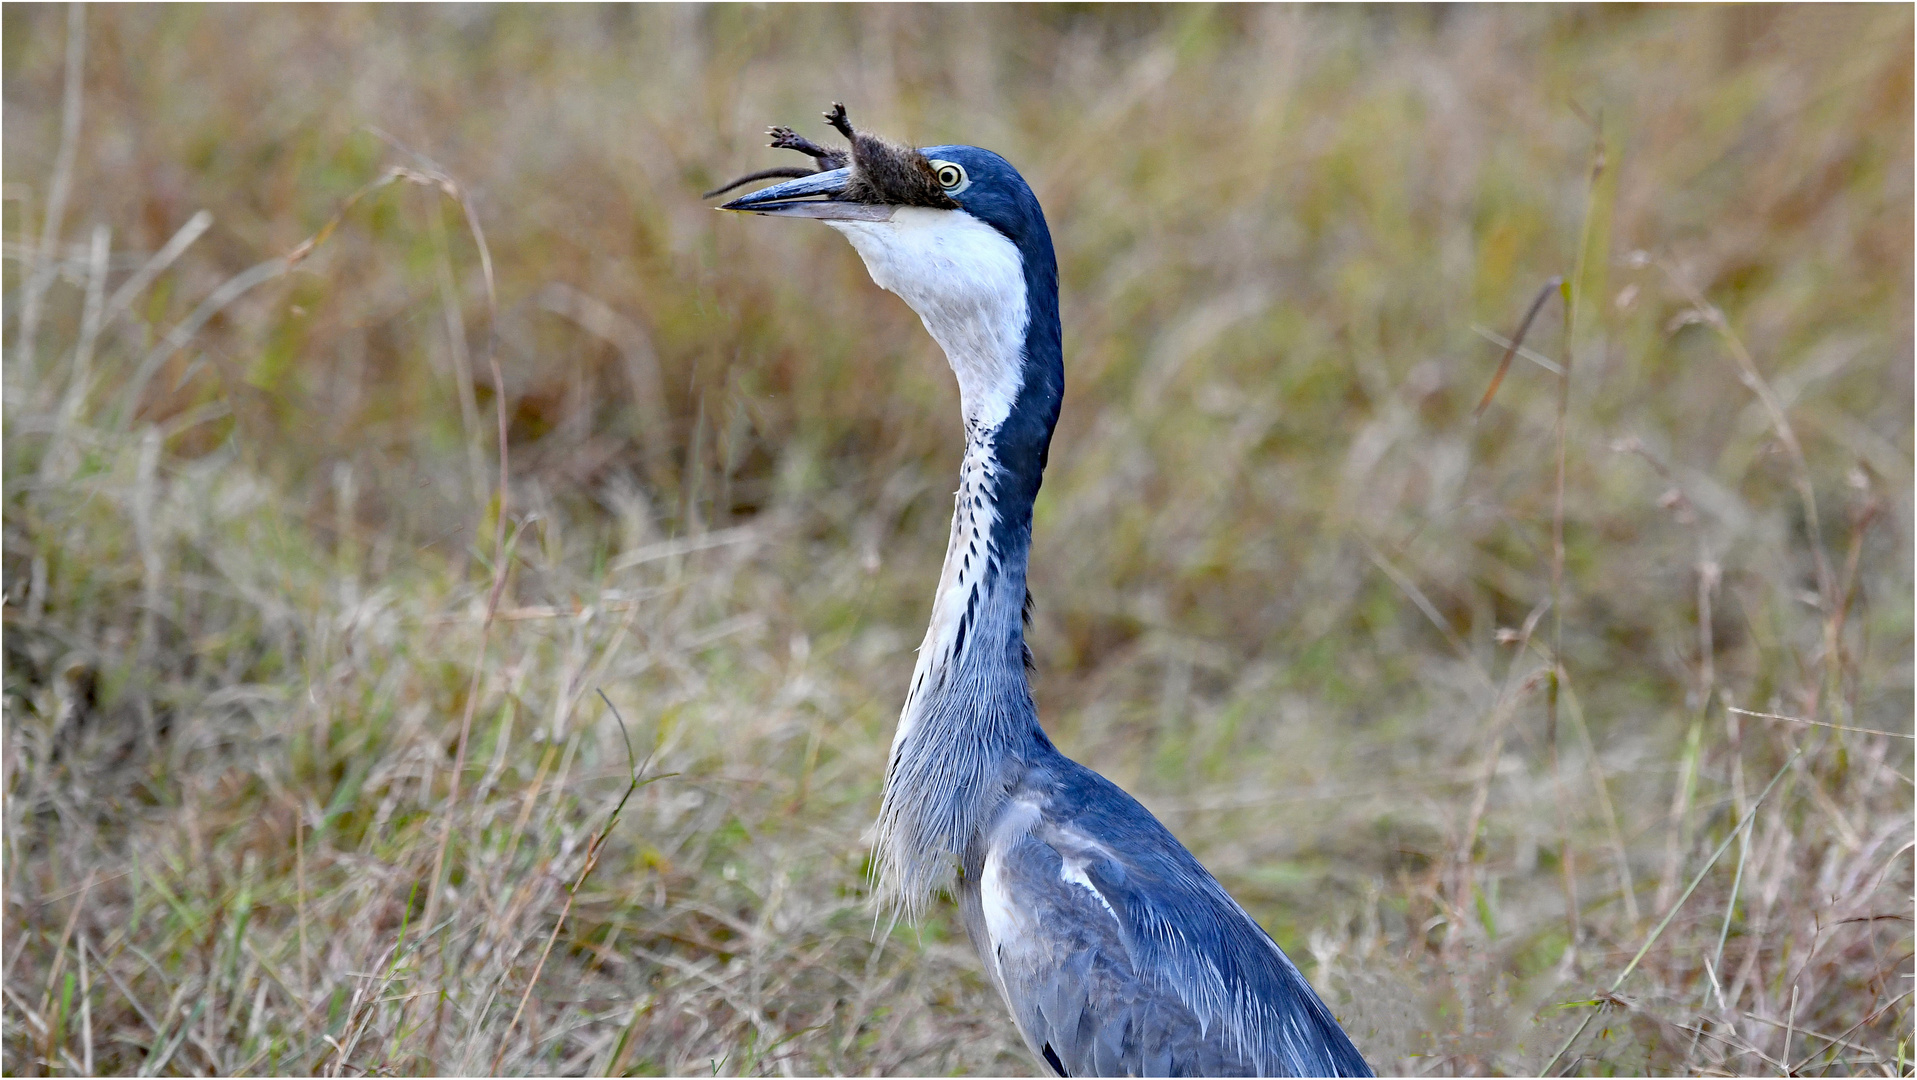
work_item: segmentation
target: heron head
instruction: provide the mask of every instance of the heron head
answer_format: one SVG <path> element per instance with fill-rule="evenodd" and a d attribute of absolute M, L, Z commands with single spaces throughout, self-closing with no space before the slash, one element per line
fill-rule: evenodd
<path fill-rule="evenodd" d="M 849 153 L 821 147 L 785 128 L 771 128 L 772 145 L 813 156 L 818 170 L 768 170 L 735 182 L 720 192 L 755 178 L 792 177 L 724 204 L 718 209 L 770 216 L 819 219 L 846 236 L 859 253 L 875 283 L 905 299 L 945 351 L 959 380 L 968 419 L 990 426 L 1002 422 L 1026 381 L 1027 330 L 1043 327 L 1051 356 L 1056 353 L 1056 269 L 1049 233 L 1036 197 L 1017 171 L 998 154 L 974 146 L 945 145 L 913 149 L 853 129 L 842 105 L 835 104 L 825 119 L 851 142 Z"/>

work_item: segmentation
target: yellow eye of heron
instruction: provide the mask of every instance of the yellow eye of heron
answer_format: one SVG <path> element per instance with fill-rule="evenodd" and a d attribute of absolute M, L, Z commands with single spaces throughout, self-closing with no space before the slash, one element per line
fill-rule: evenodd
<path fill-rule="evenodd" d="M 969 186 L 969 179 L 963 167 L 953 162 L 933 159 L 930 163 L 934 170 L 937 180 L 948 195 L 955 194 Z"/>

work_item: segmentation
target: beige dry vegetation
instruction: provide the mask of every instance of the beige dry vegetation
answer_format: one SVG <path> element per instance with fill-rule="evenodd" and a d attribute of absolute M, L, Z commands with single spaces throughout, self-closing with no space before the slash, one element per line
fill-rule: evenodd
<path fill-rule="evenodd" d="M 918 324 L 824 228 L 715 215 L 696 193 L 775 159 L 758 134 L 842 99 L 874 131 L 998 148 L 1023 169 L 1047 207 L 1061 259 L 1069 386 L 1034 546 L 1036 693 L 1054 738 L 1157 811 L 1304 966 L 1381 1072 L 1910 1074 L 1912 1054 L 1912 14 L 1910 8 L 766 8 L 7 7 L 5 14 L 5 1072 L 1005 1073 L 1031 1068 L 946 905 L 922 928 L 875 929 L 862 870 L 883 758 L 938 564 L 961 437 L 950 376 Z M 1553 273 L 1572 281 L 1571 381 L 1559 412 L 1564 314 L 1548 304 L 1482 421 L 1471 413 L 1529 297 Z M 603 689 L 655 780 L 632 795 L 575 895 L 590 844 L 629 785 L 627 754 Z M 503 410 L 511 455 L 501 528 L 495 410 Z"/>

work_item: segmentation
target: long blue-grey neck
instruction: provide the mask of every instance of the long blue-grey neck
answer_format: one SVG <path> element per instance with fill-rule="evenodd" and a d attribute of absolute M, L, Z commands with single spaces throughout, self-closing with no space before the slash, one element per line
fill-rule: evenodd
<path fill-rule="evenodd" d="M 970 421 L 948 548 L 928 628 L 892 747 L 876 838 L 881 899 L 911 917 L 946 880 L 975 832 L 984 825 L 1023 765 L 1055 751 L 1039 724 L 1027 677 L 1028 655 L 1024 630 L 1033 512 L 1062 398 L 1063 376 L 1055 263 L 1041 217 L 1035 234 L 1016 237 L 1024 263 L 1028 320 L 1019 364 L 1019 388 L 1008 415 L 994 426 Z"/>

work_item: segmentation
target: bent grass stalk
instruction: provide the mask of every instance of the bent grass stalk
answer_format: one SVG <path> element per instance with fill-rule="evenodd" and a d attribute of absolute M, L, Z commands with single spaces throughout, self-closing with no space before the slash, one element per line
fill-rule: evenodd
<path fill-rule="evenodd" d="M 1728 711 L 1743 716 L 1788 722 L 1839 731 L 1870 735 L 1880 735 L 1909 740 L 1917 739 L 1917 735 L 1910 733 L 1850 726 L 1785 715 L 1748 710 L 1734 707 L 1727 707 Z"/>
<path fill-rule="evenodd" d="M 1607 161 L 1601 116 L 1596 123 L 1592 163 L 1572 278 L 1552 276 L 1538 289 L 1505 349 L 1488 387 L 1473 412 L 1474 421 L 1481 418 L 1495 396 L 1539 311 L 1554 293 L 1560 298 L 1564 314 L 1561 359 L 1556 367 L 1556 405 L 1554 427 L 1554 471 L 1548 608 L 1551 615 L 1550 672 L 1547 684 L 1545 739 L 1556 800 L 1561 844 L 1562 887 L 1565 895 L 1568 948 L 1574 950 L 1582 932 L 1577 890 L 1575 858 L 1559 755 L 1558 716 L 1560 685 L 1565 677 L 1562 652 L 1562 602 L 1564 559 L 1564 497 L 1566 481 L 1568 404 L 1573 350 L 1591 246 L 1592 225 Z M 1634 897 L 1626 905 L 1635 909 Z"/>
<path fill-rule="evenodd" d="M 610 813 L 605 823 L 590 839 L 580 871 L 567 890 L 566 900 L 523 991 L 512 1017 L 501 1037 L 489 1071 L 494 1075 L 498 1075 L 512 1035 L 537 984 L 553 947 L 570 913 L 577 893 L 597 865 L 601 846 L 616 824 L 628 800 L 642 787 L 677 774 L 664 774 L 641 780 L 645 766 L 635 763 L 629 734 L 622 717 L 602 688 L 597 693 L 612 713 L 620 728 L 629 759 L 629 785 Z M 645 764 L 650 765 L 651 754 Z"/>

